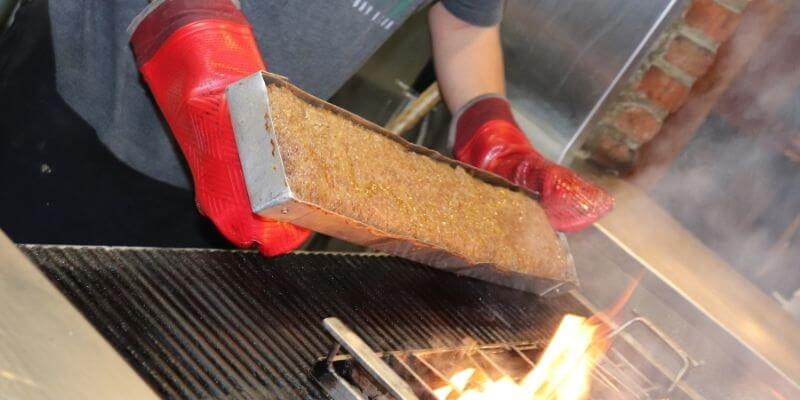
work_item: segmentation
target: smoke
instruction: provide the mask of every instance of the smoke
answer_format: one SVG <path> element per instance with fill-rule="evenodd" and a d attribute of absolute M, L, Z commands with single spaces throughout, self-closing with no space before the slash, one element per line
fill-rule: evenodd
<path fill-rule="evenodd" d="M 775 257 L 771 252 L 777 245 L 789 223 L 800 211 L 796 207 L 800 202 L 797 174 L 786 174 L 797 167 L 776 151 L 761 147 L 754 138 L 733 128 L 717 117 L 712 117 L 703 126 L 684 152 L 674 163 L 665 177 L 661 180 L 652 194 L 675 218 L 707 245 L 742 273 L 753 279 L 766 290 L 773 289 L 773 284 L 782 283 L 781 291 L 797 289 L 797 268 L 785 269 L 791 281 L 764 280 L 765 268 L 774 271 L 775 267 L 766 268 L 766 261 Z M 784 253 L 793 249 L 783 249 Z"/>
<path fill-rule="evenodd" d="M 797 221 L 800 216 L 800 163 L 795 156 L 800 145 L 800 47 L 800 7 L 796 3 L 774 24 L 775 28 L 764 40 L 756 41 L 751 38 L 734 38 L 731 46 L 750 46 L 750 49 L 734 48 L 726 54 L 752 53 L 718 100 L 705 121 L 682 152 L 669 166 L 666 173 L 650 194 L 682 224 L 731 265 L 769 294 L 777 292 L 788 298 L 800 287 L 800 235 Z"/>
<path fill-rule="evenodd" d="M 666 164 L 652 166 L 651 170 L 637 171 L 637 176 L 643 183 L 659 177 L 648 194 L 698 239 L 767 294 L 779 293 L 789 298 L 800 286 L 800 164 L 795 156 L 800 138 L 800 2 L 793 2 L 788 10 L 783 10 L 777 19 L 762 18 L 756 23 L 744 21 L 732 42 L 719 52 L 725 56 L 748 53 L 746 58 L 738 61 L 724 60 L 737 68 L 728 86 L 719 59 L 708 78 L 697 84 L 694 96 L 701 101 L 689 101 L 687 107 L 698 107 L 679 111 L 680 115 L 667 120 L 666 125 L 684 123 L 701 112 L 702 100 L 715 97 L 720 85 L 727 86 L 714 101 L 710 111 L 696 130 L 692 127 L 678 133 L 692 138 L 676 158 L 666 152 L 650 157 L 655 160 L 668 160 Z M 619 322 L 631 315 L 634 308 L 678 342 L 690 355 L 703 364 L 690 371 L 686 381 L 709 398 L 766 399 L 775 391 L 786 398 L 797 398 L 798 390 L 770 369 L 741 344 L 656 277 L 646 277 Z M 620 291 L 620 268 L 629 276 L 636 272 L 622 267 L 638 263 L 590 233 L 570 237 L 579 270 L 584 293 L 593 300 L 612 287 Z M 633 336 L 653 351 L 662 363 L 674 367 L 675 363 L 662 354 L 656 340 L 636 331 Z M 743 29 L 750 29 L 754 36 L 742 37 Z M 771 33 L 761 35 L 767 26 L 775 28 Z M 773 4 L 780 2 L 763 1 L 750 4 Z M 647 223 L 647 215 L 641 215 L 642 223 Z M 697 269 L 705 267 L 698 262 Z"/>

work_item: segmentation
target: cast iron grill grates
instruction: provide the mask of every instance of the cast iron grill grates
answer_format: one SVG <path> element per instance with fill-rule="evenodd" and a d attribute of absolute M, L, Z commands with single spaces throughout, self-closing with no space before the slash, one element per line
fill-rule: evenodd
<path fill-rule="evenodd" d="M 203 398 L 249 399 L 254 398 L 327 398 L 309 374 L 315 361 L 329 352 L 330 336 L 322 330 L 321 320 L 333 316 L 340 318 L 378 352 L 460 346 L 466 338 L 478 345 L 546 340 L 554 331 L 563 313 L 586 313 L 574 298 L 541 299 L 531 294 L 445 273 L 413 262 L 388 256 L 303 253 L 268 259 L 249 251 L 84 247 L 24 245 L 22 249 L 162 397 L 178 399 Z"/>

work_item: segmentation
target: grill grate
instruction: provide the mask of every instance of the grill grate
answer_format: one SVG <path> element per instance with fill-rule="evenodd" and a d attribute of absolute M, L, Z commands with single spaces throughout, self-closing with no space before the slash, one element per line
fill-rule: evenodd
<path fill-rule="evenodd" d="M 573 297 L 542 299 L 533 295 L 438 271 L 409 261 L 387 256 L 299 253 L 269 260 L 249 251 L 85 247 L 26 245 L 22 248 L 152 387 L 165 398 L 215 398 L 238 399 L 265 398 L 327 398 L 309 376 L 313 363 L 328 352 L 331 339 L 321 328 L 322 318 L 337 316 L 368 342 L 369 347 L 384 352 L 388 351 L 460 346 L 466 338 L 481 346 L 503 342 L 540 341 L 550 337 L 564 312 L 586 313 Z"/>
<path fill-rule="evenodd" d="M 328 356 L 319 360 L 313 371 L 314 376 L 325 390 L 336 400 L 389 399 L 408 400 L 423 399 L 458 398 L 467 388 L 480 389 L 485 382 L 508 378 L 519 384 L 535 368 L 535 362 L 548 344 L 543 342 L 503 343 L 479 346 L 475 345 L 461 347 L 375 353 L 361 339 L 339 320 L 330 317 L 324 321 L 324 326 L 336 340 Z M 664 340 L 669 348 L 685 361 L 684 366 L 671 381 L 664 374 L 644 372 L 647 365 L 632 362 L 614 344 L 590 372 L 591 390 L 588 396 L 593 399 L 637 400 L 664 399 L 683 399 L 683 394 L 674 390 L 682 377 L 694 363 L 679 347 L 674 347 L 672 341 L 646 319 L 637 317 L 622 325 L 607 336 L 611 341 L 629 326 L 639 323 Z M 449 378 L 457 373 L 463 373 L 467 369 L 472 370 L 461 381 L 461 387 Z M 348 354 L 339 354 L 343 347 Z"/>

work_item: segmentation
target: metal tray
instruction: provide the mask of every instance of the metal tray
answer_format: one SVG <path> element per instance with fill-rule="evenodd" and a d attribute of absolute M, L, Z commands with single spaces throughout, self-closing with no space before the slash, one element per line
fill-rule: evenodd
<path fill-rule="evenodd" d="M 564 236 L 559 234 L 559 241 L 567 262 L 561 280 L 546 279 L 501 269 L 494 265 L 485 263 L 475 264 L 460 255 L 410 237 L 394 235 L 298 198 L 291 189 L 285 172 L 281 153 L 271 120 L 269 96 L 266 85 L 276 85 L 288 89 L 296 96 L 310 105 L 328 110 L 401 144 L 409 150 L 448 164 L 461 167 L 472 176 L 493 185 L 524 193 L 532 198 L 537 199 L 533 193 L 515 185 L 498 176 L 448 158 L 432 150 L 411 144 L 390 132 L 349 112 L 317 98 L 292 85 L 283 77 L 263 72 L 259 72 L 232 84 L 227 89 L 227 101 L 248 192 L 253 212 L 265 217 L 294 224 L 344 240 L 456 273 L 531 292 L 544 296 L 562 293 L 577 286 L 577 278 L 573 262 Z"/>

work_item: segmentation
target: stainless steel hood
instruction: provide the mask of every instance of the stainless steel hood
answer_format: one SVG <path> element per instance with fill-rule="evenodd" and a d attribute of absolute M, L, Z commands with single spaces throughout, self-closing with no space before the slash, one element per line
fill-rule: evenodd
<path fill-rule="evenodd" d="M 579 148 L 583 134 L 602 109 L 605 102 L 637 67 L 655 39 L 684 9 L 685 0 L 660 0 L 638 1 L 610 0 L 509 0 L 506 7 L 502 28 L 503 49 L 505 54 L 508 95 L 512 101 L 518 122 L 531 134 L 530 138 L 545 155 L 555 160 L 564 160 L 571 151 Z"/>

